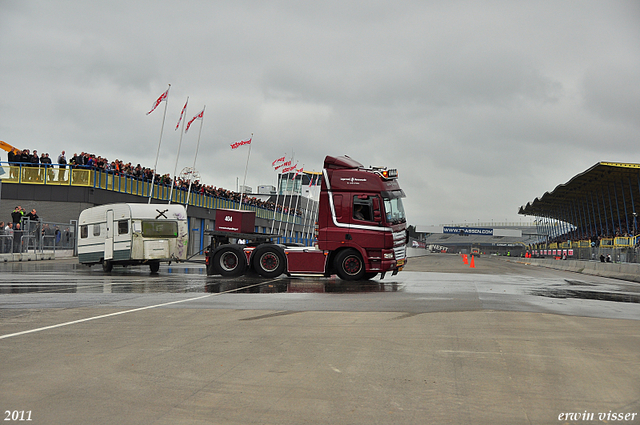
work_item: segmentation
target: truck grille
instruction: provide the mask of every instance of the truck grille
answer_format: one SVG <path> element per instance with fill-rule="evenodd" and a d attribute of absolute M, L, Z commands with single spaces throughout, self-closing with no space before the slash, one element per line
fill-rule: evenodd
<path fill-rule="evenodd" d="M 403 246 L 395 247 L 394 248 L 394 252 L 395 258 L 396 260 L 400 260 L 405 259 L 406 255 L 406 249 L 405 245 L 401 245 Z"/>
<path fill-rule="evenodd" d="M 393 248 L 396 261 L 397 260 L 402 260 L 406 258 L 406 244 L 405 246 L 406 230 L 401 230 L 403 231 L 393 233 L 394 248 Z"/>

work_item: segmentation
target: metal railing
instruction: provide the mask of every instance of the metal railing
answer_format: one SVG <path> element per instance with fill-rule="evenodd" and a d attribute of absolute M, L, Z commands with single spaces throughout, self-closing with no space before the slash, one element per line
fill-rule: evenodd
<path fill-rule="evenodd" d="M 25 253 L 32 252 L 36 253 L 51 252 L 55 252 L 61 250 L 74 250 L 76 243 L 76 227 L 75 223 L 57 223 L 42 221 L 41 220 L 35 221 L 24 219 L 20 224 L 19 228 L 7 230 L 2 228 L 0 231 L 0 254 L 15 253 Z"/>
<path fill-rule="evenodd" d="M 116 192 L 146 197 L 151 194 L 152 199 L 159 201 L 176 203 L 181 204 L 189 205 L 211 209 L 236 209 L 240 207 L 240 203 L 234 200 L 201 193 L 196 193 L 192 191 L 190 195 L 187 190 L 174 187 L 173 192 L 170 185 L 154 183 L 152 188 L 150 182 L 135 176 L 97 169 L 68 165 L 64 168 L 54 164 L 42 164 L 34 166 L 30 164 L 0 162 L 0 179 L 4 182 L 13 183 L 65 186 L 78 186 L 105 189 Z M 301 224 L 303 218 L 297 214 L 285 213 L 245 203 L 243 205 L 243 209 L 256 212 L 256 217 L 269 220 L 274 219 L 274 214 L 277 221 Z"/>

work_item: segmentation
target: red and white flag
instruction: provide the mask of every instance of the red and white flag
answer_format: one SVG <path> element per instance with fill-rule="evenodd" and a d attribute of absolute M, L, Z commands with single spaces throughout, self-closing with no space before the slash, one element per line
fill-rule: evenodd
<path fill-rule="evenodd" d="M 288 173 L 297 169 L 297 164 L 294 166 L 288 167 L 283 169 L 282 172 L 283 173 Z"/>
<path fill-rule="evenodd" d="M 296 174 L 294 176 L 294 180 L 296 176 L 305 171 L 304 170 L 303 168 L 299 168 L 301 169 L 296 169 Z"/>
<path fill-rule="evenodd" d="M 231 149 L 236 149 L 241 146 L 246 145 L 250 145 L 252 139 L 250 139 L 248 140 L 235 142 L 230 145 L 231 147 Z"/>
<path fill-rule="evenodd" d="M 146 113 L 146 115 L 148 115 L 154 111 L 159 105 L 162 101 L 166 101 L 168 97 L 169 89 L 168 87 L 167 91 L 162 94 L 155 102 L 152 108 L 149 112 Z"/>
<path fill-rule="evenodd" d="M 188 96 L 187 99 L 180 115 L 180 117 L 175 129 L 176 130 L 178 129 L 181 122 L 184 114 L 186 110 L 188 102 Z"/>
<path fill-rule="evenodd" d="M 185 133 L 188 132 L 189 129 L 191 124 L 197 119 L 203 119 L 204 111 L 204 107 L 203 110 L 198 114 L 191 119 L 187 124 L 185 129 Z"/>
<path fill-rule="evenodd" d="M 314 185 L 314 180 L 316 179 L 316 175 L 310 175 L 310 180 L 309 187 L 315 186 Z"/>
<path fill-rule="evenodd" d="M 276 171 L 281 168 L 291 166 L 292 162 L 291 160 L 284 162 L 279 165 L 278 165 L 274 167 Z"/>
<path fill-rule="evenodd" d="M 285 156 L 282 157 L 277 159 L 272 162 L 272 166 L 275 167 L 276 167 L 276 164 L 281 163 L 285 161 Z"/>

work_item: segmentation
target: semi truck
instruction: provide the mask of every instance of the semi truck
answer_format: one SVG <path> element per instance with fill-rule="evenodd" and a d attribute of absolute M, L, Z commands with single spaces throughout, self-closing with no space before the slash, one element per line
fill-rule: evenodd
<path fill-rule="evenodd" d="M 381 273 L 381 279 L 390 271 L 395 276 L 406 264 L 406 218 L 402 200 L 406 195 L 399 186 L 397 170 L 384 167 L 366 167 L 347 156 L 327 156 L 324 161 L 316 225 L 316 241 L 313 246 L 294 246 L 274 243 L 279 235 L 255 233 L 255 212 L 240 210 L 217 210 L 215 229 L 204 232 L 210 236 L 210 243 L 205 251 L 207 275 L 220 275 L 226 277 L 238 277 L 250 272 L 266 278 L 274 278 L 283 274 L 292 275 L 335 275 L 344 280 L 359 280 L 370 279 Z"/>

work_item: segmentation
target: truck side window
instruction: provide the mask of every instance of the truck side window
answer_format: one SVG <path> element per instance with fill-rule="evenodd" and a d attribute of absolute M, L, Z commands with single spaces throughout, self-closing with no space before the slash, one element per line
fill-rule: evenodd
<path fill-rule="evenodd" d="M 123 234 L 127 234 L 129 232 L 128 227 L 129 229 L 128 220 L 121 220 L 119 221 L 118 222 L 118 233 L 119 235 Z"/>
<path fill-rule="evenodd" d="M 365 199 L 361 196 L 354 196 L 353 201 L 353 218 L 357 220 L 369 221 L 373 221 L 372 206 L 372 202 L 370 198 Z"/>

